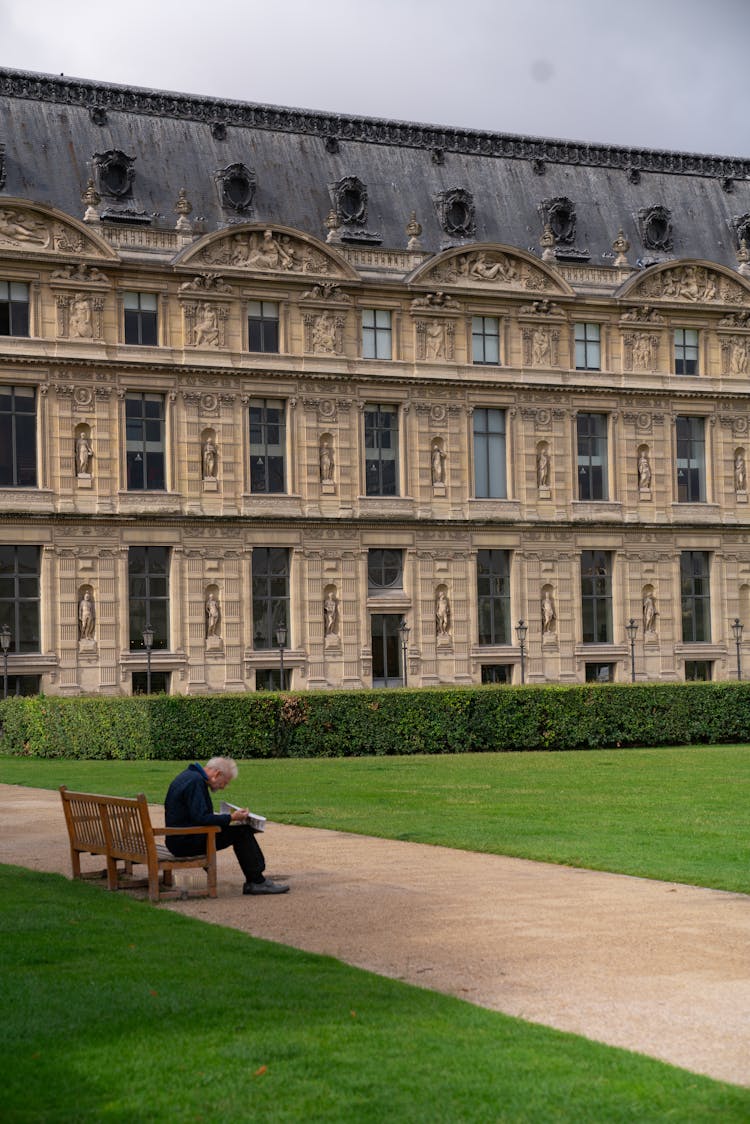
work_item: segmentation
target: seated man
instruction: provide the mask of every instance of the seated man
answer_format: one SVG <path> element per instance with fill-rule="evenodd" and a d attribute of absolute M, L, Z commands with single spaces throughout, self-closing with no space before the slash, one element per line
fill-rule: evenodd
<path fill-rule="evenodd" d="M 210 792 L 223 790 L 237 775 L 239 769 L 232 758 L 214 757 L 203 768 L 199 763 L 192 764 L 177 776 L 170 785 L 165 800 L 165 823 L 167 827 L 180 827 L 218 825 L 221 829 L 216 835 L 216 850 L 233 847 L 245 878 L 243 894 L 283 894 L 289 890 L 289 885 L 274 882 L 264 877 L 265 861 L 254 830 L 246 821 L 248 813 L 246 808 L 230 813 L 214 813 Z M 175 856 L 188 856 L 205 849 L 205 837 L 190 835 L 184 836 L 174 835 L 165 837 L 166 845 Z"/>

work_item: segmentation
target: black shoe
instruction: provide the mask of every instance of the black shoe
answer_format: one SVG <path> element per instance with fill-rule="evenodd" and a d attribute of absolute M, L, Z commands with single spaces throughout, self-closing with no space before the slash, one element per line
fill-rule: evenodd
<path fill-rule="evenodd" d="M 282 894 L 288 892 L 290 888 L 289 885 L 274 882 L 267 879 L 260 883 L 246 882 L 243 887 L 243 895 L 249 895 Z"/>

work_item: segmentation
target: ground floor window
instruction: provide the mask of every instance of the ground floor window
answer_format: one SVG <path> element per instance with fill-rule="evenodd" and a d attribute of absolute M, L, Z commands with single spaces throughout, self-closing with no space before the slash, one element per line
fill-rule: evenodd
<path fill-rule="evenodd" d="M 585 682 L 603 683 L 614 682 L 614 664 L 610 663 L 585 663 Z"/>
<path fill-rule="evenodd" d="M 402 617 L 398 614 L 375 614 L 371 618 L 372 687 L 396 687 L 404 685 L 403 664 L 400 628 Z"/>
<path fill-rule="evenodd" d="M 481 665 L 481 681 L 483 684 L 488 683 L 493 683 L 508 684 L 512 682 L 513 664 L 501 664 L 499 665 Z"/>
<path fill-rule="evenodd" d="M 9 675 L 7 681 L 7 693 L 8 697 L 17 697 L 38 695 L 40 691 L 40 676 L 23 676 Z"/>
<path fill-rule="evenodd" d="M 283 683 L 281 680 L 281 673 L 280 668 L 258 668 L 255 674 L 256 690 L 261 691 L 269 691 L 288 690 L 290 685 L 290 672 L 285 668 L 283 675 Z"/>
<path fill-rule="evenodd" d="M 712 673 L 713 669 L 713 661 L 707 660 L 685 660 L 685 681 L 711 681 L 713 677 Z"/>
<path fill-rule="evenodd" d="M 151 671 L 151 694 L 169 694 L 171 673 L 159 671 Z M 148 675 L 146 671 L 132 673 L 132 695 L 144 695 L 148 693 Z"/>

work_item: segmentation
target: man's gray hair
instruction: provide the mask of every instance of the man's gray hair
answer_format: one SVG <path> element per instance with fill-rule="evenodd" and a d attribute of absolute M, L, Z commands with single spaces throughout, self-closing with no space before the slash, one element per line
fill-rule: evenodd
<path fill-rule="evenodd" d="M 211 758 L 206 764 L 205 769 L 215 769 L 219 771 L 231 781 L 237 777 L 238 773 L 238 767 L 235 761 L 229 757 L 217 756 Z"/>

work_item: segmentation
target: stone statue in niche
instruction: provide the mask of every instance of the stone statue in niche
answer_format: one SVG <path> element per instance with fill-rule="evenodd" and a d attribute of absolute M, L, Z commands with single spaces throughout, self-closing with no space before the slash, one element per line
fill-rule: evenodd
<path fill-rule="evenodd" d="M 431 464 L 432 484 L 445 484 L 445 466 L 444 464 L 446 455 L 440 446 L 440 442 L 436 440 L 432 445 Z"/>
<path fill-rule="evenodd" d="M 325 591 L 323 606 L 324 622 L 324 633 L 326 637 L 338 635 L 339 617 L 338 599 L 336 598 L 335 591 L 332 587 Z"/>
<path fill-rule="evenodd" d="M 743 448 L 738 448 L 735 454 L 734 469 L 735 491 L 744 493 L 747 489 L 747 481 L 746 462 Z"/>
<path fill-rule="evenodd" d="M 434 320 L 427 323 L 425 334 L 425 354 L 427 360 L 434 359 L 445 358 L 445 326 L 442 322 Z"/>
<path fill-rule="evenodd" d="M 556 613 L 554 602 L 550 591 L 545 589 L 543 593 L 541 604 L 542 630 L 543 635 L 550 635 L 555 631 Z"/>
<path fill-rule="evenodd" d="M 72 338 L 89 339 L 93 337 L 93 321 L 91 300 L 79 291 L 74 296 L 71 302 L 69 321 L 69 333 Z"/>
<path fill-rule="evenodd" d="M 205 606 L 206 618 L 206 637 L 217 637 L 221 616 L 220 606 L 215 593 L 211 590 L 208 594 Z"/>
<path fill-rule="evenodd" d="M 330 312 L 326 311 L 319 316 L 313 326 L 312 335 L 313 351 L 322 353 L 336 354 L 336 326 L 334 317 Z"/>
<path fill-rule="evenodd" d="M 445 589 L 441 587 L 437 590 L 435 606 L 436 631 L 438 636 L 448 636 L 450 631 L 450 605 L 447 593 Z"/>
<path fill-rule="evenodd" d="M 646 448 L 645 447 L 640 450 L 638 461 L 638 480 L 639 490 L 643 491 L 650 490 L 651 484 L 651 468 Z"/>
<path fill-rule="evenodd" d="M 319 457 L 320 479 L 321 483 L 333 483 L 334 464 L 333 451 L 330 440 L 325 436 L 320 440 Z"/>
<path fill-rule="evenodd" d="M 550 335 L 548 329 L 540 327 L 536 327 L 533 332 L 532 343 L 532 361 L 535 366 L 550 366 L 551 348 Z"/>
<path fill-rule="evenodd" d="M 218 463 L 218 449 L 213 439 L 209 436 L 205 440 L 202 451 L 202 473 L 203 479 L 216 479 Z"/>
<path fill-rule="evenodd" d="M 209 346 L 218 347 L 220 342 L 219 331 L 219 324 L 217 311 L 210 303 L 205 303 L 200 306 L 194 330 L 194 340 L 195 346 Z"/>
<path fill-rule="evenodd" d="M 94 602 L 90 590 L 86 589 L 83 593 L 78 606 L 79 635 L 80 639 L 93 639 L 95 631 L 96 614 Z"/>
<path fill-rule="evenodd" d="M 656 630 L 656 618 L 658 614 L 655 603 L 655 600 L 652 592 L 649 588 L 644 594 L 642 606 L 643 621 L 644 633 L 654 633 Z"/>
<path fill-rule="evenodd" d="M 80 476 L 86 476 L 90 475 L 93 456 L 93 449 L 89 438 L 86 432 L 81 432 L 76 440 L 76 473 Z"/>
<path fill-rule="evenodd" d="M 540 489 L 549 487 L 550 473 L 550 456 L 547 445 L 544 444 L 540 446 L 537 456 L 537 485 Z"/>

